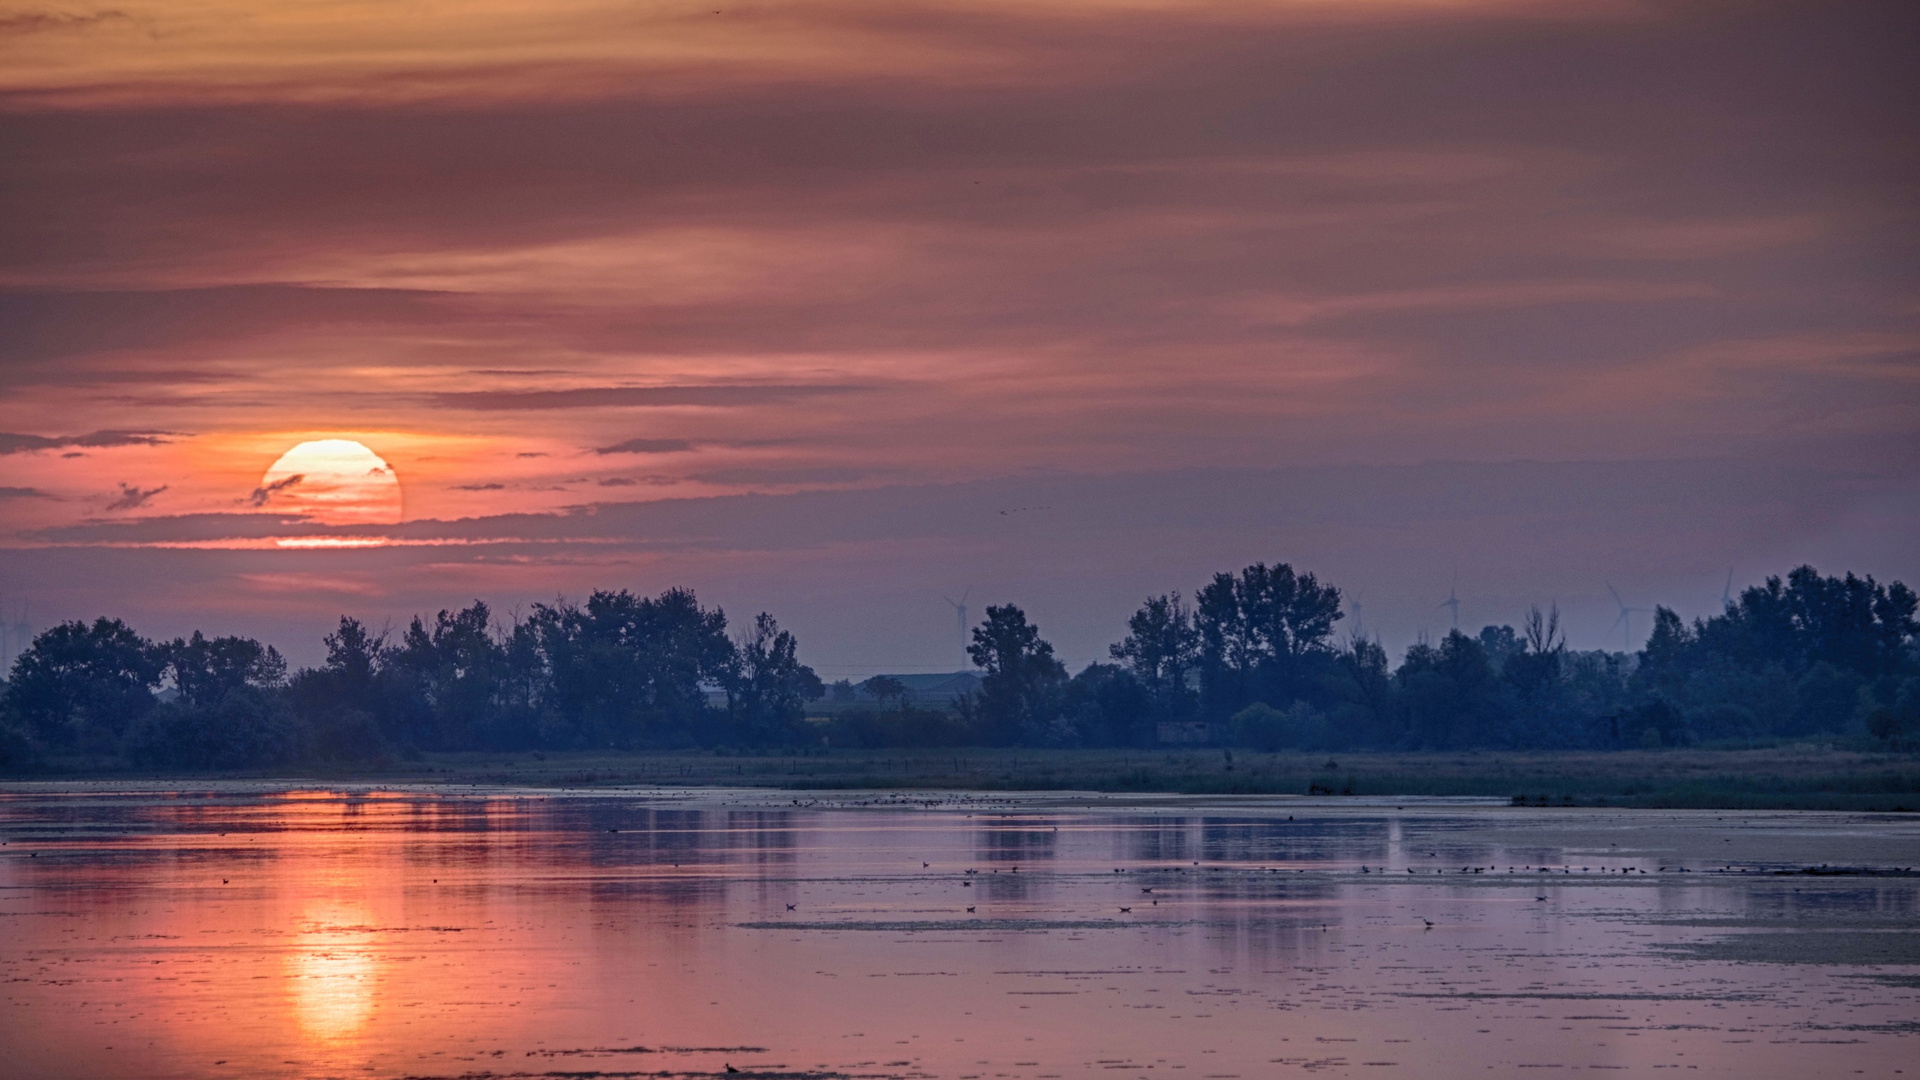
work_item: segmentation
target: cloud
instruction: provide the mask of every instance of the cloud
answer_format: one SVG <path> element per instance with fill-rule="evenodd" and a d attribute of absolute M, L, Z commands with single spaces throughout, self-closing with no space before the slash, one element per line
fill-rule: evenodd
<path fill-rule="evenodd" d="M 54 526 L 28 534 L 28 539 L 53 544 L 90 544 L 136 546 L 144 544 L 187 544 L 270 539 L 276 537 L 322 533 L 330 530 L 294 515 L 222 512 L 154 516 L 131 521 L 100 522 L 96 521 Z"/>
<path fill-rule="evenodd" d="M 535 411 L 568 409 L 688 406 L 722 407 L 779 404 L 806 398 L 858 392 L 868 387 L 847 385 L 721 384 L 717 385 L 676 385 L 645 387 L 602 386 L 559 390 L 493 391 L 461 391 L 430 394 L 430 403 L 441 407 L 482 411 Z"/>
<path fill-rule="evenodd" d="M 383 595 L 386 591 L 385 586 L 371 575 L 348 576 L 302 572 L 284 572 L 280 573 L 244 573 L 237 576 L 257 591 L 273 594 L 298 593 L 320 593 L 375 597 Z"/>
<path fill-rule="evenodd" d="M 852 467 L 830 466 L 795 467 L 760 467 L 745 466 L 712 470 L 691 474 L 689 479 L 720 485 L 748 485 L 757 484 L 784 485 L 851 482 L 872 475 L 870 470 Z"/>
<path fill-rule="evenodd" d="M 602 487 L 628 487 L 644 485 L 667 486 L 679 482 L 679 478 L 660 474 L 653 474 L 641 477 L 609 477 L 600 479 L 595 482 Z"/>
<path fill-rule="evenodd" d="M 486 483 L 472 483 L 452 486 L 454 490 L 469 491 L 489 491 L 504 490 L 506 485 L 496 482 L 488 482 Z"/>
<path fill-rule="evenodd" d="M 408 490 L 406 537 L 472 543 L 433 549 L 437 578 L 390 569 L 395 592 L 481 595 L 496 582 L 535 581 L 524 596 L 661 575 L 631 553 L 673 543 L 717 561 L 674 564 L 702 583 L 727 550 L 818 539 L 883 577 L 939 576 L 953 552 L 1004 551 L 1011 596 L 1027 549 L 1110 508 L 1118 523 L 1075 562 L 1070 613 L 1180 585 L 1241 559 L 1351 558 L 1316 532 L 1331 504 L 1392 508 L 1369 483 L 1190 486 L 1275 517 L 1212 528 L 1233 509 L 1182 504 L 1139 470 L 1534 458 L 1789 457 L 1794 439 L 1823 433 L 1860 439 L 1859 461 L 1915 469 L 1920 418 L 1912 352 L 1818 354 L 1810 339 L 1907 341 L 1920 324 L 1910 1 L 1559 5 L 1512 0 L 1393 3 L 966 2 L 901 12 L 870 0 L 765 7 L 697 22 L 675 7 L 587 0 L 552 14 L 488 0 L 450 21 L 416 5 L 362 5 L 315 37 L 297 5 L 243 5 L 247 18 L 183 16 L 158 0 L 78 0 L 154 17 L 163 34 L 43 33 L 13 41 L 20 64 L 0 63 L 7 206 L 0 233 L 0 420 L 39 434 L 157 427 L 234 435 L 231 458 L 208 436 L 121 471 L 113 452 L 0 458 L 5 483 L 53 491 L 107 490 L 124 474 L 174 479 L 164 511 L 233 510 L 233 520 L 81 521 L 99 502 L 8 502 L 15 528 L 128 526 L 57 542 L 138 545 L 156 537 L 286 536 L 316 527 L 234 502 L 284 433 L 379 433 Z M 1584 573 L 1615 549 L 1668 560 L 1782 532 L 1757 510 L 1708 542 L 1683 535 L 1688 509 L 1642 533 L 1585 517 L 1582 499 L 1605 503 L 1607 472 L 1565 469 L 1565 501 L 1508 476 L 1461 484 L 1423 473 L 1441 503 L 1378 515 L 1339 536 L 1402 566 L 1425 557 L 1408 520 L 1452 552 L 1483 509 L 1512 534 L 1487 548 Z M 696 459 L 704 481 L 785 490 L 896 482 L 928 496 L 760 497 L 761 518 L 728 501 L 653 505 L 673 489 L 631 473 L 546 490 L 641 431 L 695 440 L 697 454 L 599 458 L 607 472 Z M 948 485 L 1025 471 L 1133 475 L 1073 492 L 1003 483 L 989 500 Z M 141 553 L 149 565 L 272 568 L 284 552 Z M 409 433 L 458 431 L 472 442 L 432 460 L 404 446 Z M 559 550 L 579 568 L 535 579 L 512 567 Z M 585 493 L 649 505 L 539 514 Z M 76 582 L 121 554 L 63 550 Z M 1506 481 L 1531 493 L 1533 510 L 1484 497 Z M 490 475 L 509 489 L 486 499 L 449 489 Z M 710 408 L 693 424 L 652 422 L 661 407 Z M 1203 566 L 1107 573 L 1130 558 Z M 524 515 L 421 524 L 467 508 Z M 369 567 L 404 563 L 392 550 L 353 556 Z M 842 624 L 898 625 L 855 608 Z M 856 572 L 820 592 L 865 588 Z"/>
<path fill-rule="evenodd" d="M 276 495 L 301 483 L 304 479 L 304 474 L 293 474 L 282 479 L 256 488 L 242 501 L 256 507 L 263 507 Z"/>
<path fill-rule="evenodd" d="M 54 499 L 58 497 L 33 487 L 0 487 L 0 500 L 32 498 L 45 499 Z"/>
<path fill-rule="evenodd" d="M 76 446 L 94 448 L 129 446 L 155 446 L 165 444 L 182 435 L 178 432 L 102 430 L 83 435 L 52 437 L 0 432 L 0 455 L 5 455 Z"/>
<path fill-rule="evenodd" d="M 168 484 L 150 489 L 142 489 L 135 485 L 121 482 L 119 495 L 107 503 L 105 509 L 109 511 L 117 511 L 135 509 L 143 506 L 159 494 L 168 490 Z"/>
<path fill-rule="evenodd" d="M 680 452 L 692 449 L 694 444 L 687 440 L 677 439 L 634 438 L 613 445 L 595 448 L 593 452 L 600 455 L 621 454 L 660 454 Z"/>
<path fill-rule="evenodd" d="M 23 275 L 5 272 L 15 260 L 0 260 L 0 350 L 9 360 L 0 371 L 0 386 L 92 387 L 105 383 L 145 383 L 162 386 L 226 381 L 237 375 L 207 365 L 204 349 L 187 351 L 184 346 L 278 334 L 292 327 L 338 328 L 410 323 L 445 308 L 446 298 L 432 292 L 373 287 L 343 288 L 272 283 L 198 286 L 129 288 L 108 269 L 92 268 L 67 287 L 60 287 L 70 275 L 45 266 L 28 278 L 33 288 L 19 287 Z M 107 200 L 128 208 L 149 202 L 150 194 L 110 193 Z M 10 136 L 0 119 L 0 142 Z"/>
<path fill-rule="evenodd" d="M 89 13 L 34 11 L 0 12 L 0 34 L 26 34 L 59 30 L 80 29 L 95 25 L 130 19 L 128 13 L 113 8 Z"/>
<path fill-rule="evenodd" d="M 1048 529 L 1106 551 L 1132 550 L 1148 561 L 1169 551 L 1167 536 L 1201 537 L 1199 552 L 1221 544 L 1250 558 L 1274 534 L 1314 537 L 1315 549 L 1338 553 L 1341 545 L 1330 537 L 1373 535 L 1370 544 L 1399 545 L 1402 560 L 1420 560 L 1422 538 L 1526 523 L 1537 542 L 1526 557 L 1537 561 L 1589 529 L 1607 542 L 1688 508 L 1703 520 L 1777 515 L 1813 519 L 1850 495 L 1835 488 L 1829 474 L 1807 464 L 1717 459 L 1710 461 L 1435 463 L 1407 466 L 1330 466 L 1275 469 L 1195 469 L 1160 473 L 1072 474 L 805 492 L 593 503 L 548 513 L 508 513 L 456 519 L 424 519 L 389 525 L 325 526 L 291 516 L 238 513 L 150 517 L 128 522 L 90 522 L 45 528 L 25 538 L 40 543 L 133 545 L 294 536 L 387 537 L 413 542 L 578 544 L 590 550 L 616 543 L 644 551 L 661 545 L 721 551 L 776 551 L 940 538 L 1020 548 L 1007 507 L 1049 507 L 1018 527 Z M 1634 546 L 1650 552 L 1692 527 L 1679 521 Z M 1600 538 L 1572 545 L 1580 551 L 1599 550 Z M 1889 466 L 1874 484 L 1900 474 Z"/>

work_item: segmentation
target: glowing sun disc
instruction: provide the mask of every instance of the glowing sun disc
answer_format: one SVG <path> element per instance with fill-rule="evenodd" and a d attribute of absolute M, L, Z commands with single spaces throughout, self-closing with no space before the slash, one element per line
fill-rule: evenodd
<path fill-rule="evenodd" d="M 393 524 L 402 520 L 402 490 L 391 465 L 364 445 L 353 440 L 327 439 L 303 442 L 284 453 L 267 471 L 253 497 L 255 504 L 301 515 L 320 523 L 334 525 Z"/>

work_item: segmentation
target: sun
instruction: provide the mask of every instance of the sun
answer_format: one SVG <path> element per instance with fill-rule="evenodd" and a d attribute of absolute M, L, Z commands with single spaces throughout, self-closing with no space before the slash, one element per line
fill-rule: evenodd
<path fill-rule="evenodd" d="M 250 498 L 253 504 L 299 514 L 318 523 L 332 525 L 394 524 L 402 518 L 402 489 L 392 466 L 363 444 L 342 438 L 302 442 L 284 453 L 268 470 Z"/>

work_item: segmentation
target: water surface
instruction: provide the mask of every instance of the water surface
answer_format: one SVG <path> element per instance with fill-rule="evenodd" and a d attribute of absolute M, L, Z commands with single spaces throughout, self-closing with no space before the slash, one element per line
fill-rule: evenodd
<path fill-rule="evenodd" d="M 1448 802 L 844 796 L 831 799 L 756 791 L 565 793 L 500 790 L 296 790 L 234 783 L 186 788 L 10 785 L 0 795 L 0 972 L 4 987 L 2 1075 L 42 1077 L 582 1077 L 727 1075 L 1046 1078 L 1052 1077 L 1489 1076 L 1534 1069 L 1763 1077 L 1920 1074 L 1920 878 L 1775 874 L 1821 863 L 1888 869 L 1920 862 L 1920 827 L 1899 816 L 1521 809 Z"/>

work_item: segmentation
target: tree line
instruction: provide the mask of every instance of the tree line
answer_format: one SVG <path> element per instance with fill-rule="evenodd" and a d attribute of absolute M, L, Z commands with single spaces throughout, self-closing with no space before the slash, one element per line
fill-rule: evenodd
<path fill-rule="evenodd" d="M 52 757 L 119 758 L 137 766 L 166 769 L 261 767 L 299 762 L 366 763 L 431 751 L 792 745 L 805 739 L 804 704 L 822 695 L 820 679 L 798 659 L 795 637 L 764 613 L 731 637 L 723 611 L 701 607 L 691 590 L 671 589 L 653 598 L 598 590 L 582 604 L 560 601 L 500 623 L 485 602 L 413 621 L 394 638 L 347 616 L 324 639 L 327 655 L 321 666 L 291 673 L 275 648 L 241 636 L 150 642 L 115 618 L 63 624 L 39 635 L 13 663 L 0 704 L 0 755 L 17 764 Z"/>
<path fill-rule="evenodd" d="M 346 616 L 326 639 L 326 662 L 292 673 L 276 649 L 241 636 L 147 641 L 117 619 L 67 623 L 44 632 L 13 662 L 0 703 L 0 764 L 82 758 L 159 769 L 250 768 L 305 762 L 361 763 L 445 750 L 776 748 L 807 750 L 855 746 L 1150 746 L 1177 740 L 1267 750 L 1647 747 L 1843 735 L 1902 749 L 1920 732 L 1920 602 L 1904 584 L 1824 575 L 1807 566 L 1744 591 L 1719 614 L 1688 624 L 1664 606 L 1639 653 L 1569 650 L 1555 611 L 1534 609 L 1521 622 L 1414 644 L 1395 667 L 1377 641 L 1337 631 L 1344 614 L 1339 588 L 1286 564 L 1258 565 L 1216 576 L 1189 599 L 1177 592 L 1146 599 L 1104 661 L 1071 675 L 1024 611 L 1012 604 L 988 607 L 967 651 L 982 675 L 980 688 L 936 709 L 915 706 L 896 679 L 837 684 L 822 717 L 807 712 L 829 689 L 798 659 L 796 638 L 764 613 L 730 636 L 725 615 L 681 588 L 650 597 L 601 590 L 580 604 L 560 601 L 500 622 L 485 603 L 420 619 L 393 637 Z M 863 695 L 869 707 L 834 709 Z"/>

